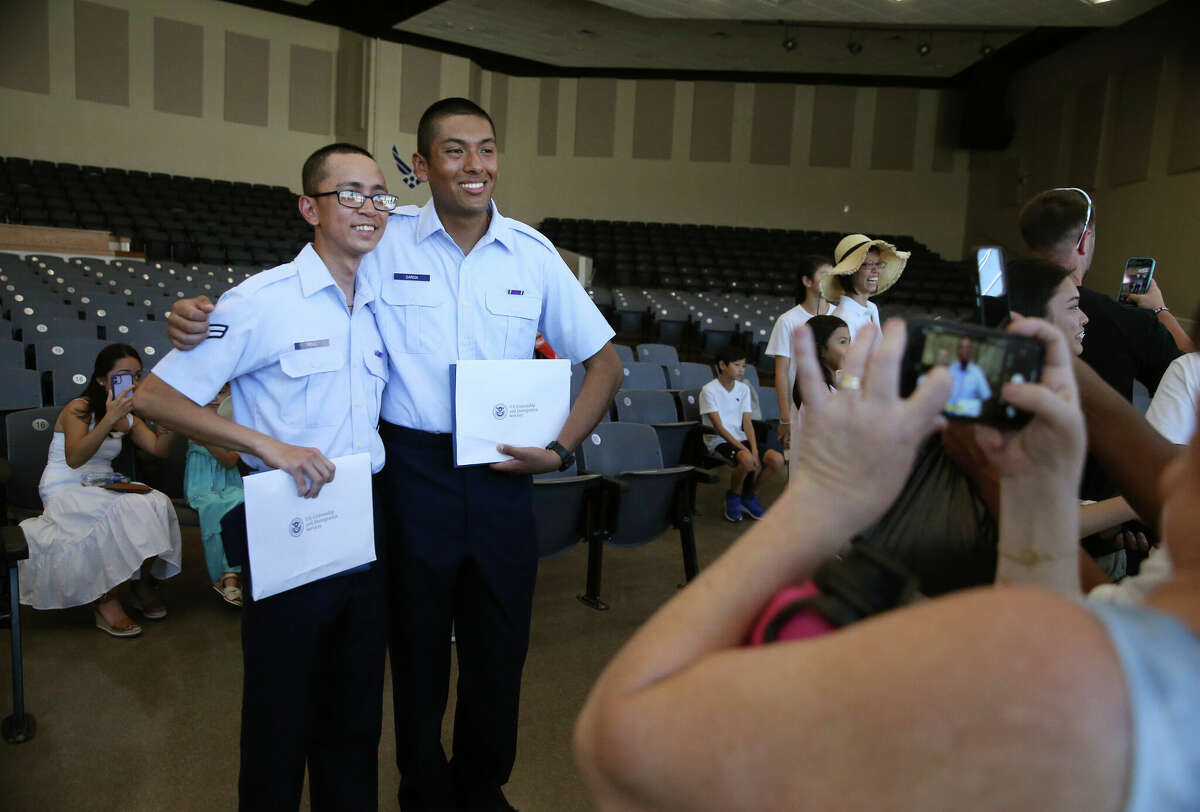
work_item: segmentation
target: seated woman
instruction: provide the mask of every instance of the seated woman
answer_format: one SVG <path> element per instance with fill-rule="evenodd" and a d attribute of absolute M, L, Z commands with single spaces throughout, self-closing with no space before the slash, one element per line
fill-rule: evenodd
<path fill-rule="evenodd" d="M 188 503 L 199 515 L 202 542 L 206 564 L 213 587 L 226 603 L 241 608 L 243 601 L 240 579 L 241 567 L 230 565 L 227 561 L 221 533 L 221 519 L 231 510 L 244 502 L 243 482 L 238 467 L 239 456 L 237 452 L 212 444 L 194 441 L 189 437 L 184 482 L 185 495 Z M 232 419 L 232 403 L 228 382 L 208 407 L 226 419 Z"/>
<path fill-rule="evenodd" d="M 97 357 L 91 379 L 81 396 L 71 401 L 58 416 L 39 488 L 44 514 L 20 523 L 30 549 L 29 559 L 20 563 L 20 601 L 37 609 L 57 609 L 90 604 L 97 628 L 117 638 L 140 635 L 142 627 L 134 622 L 111 591 L 124 582 L 131 581 L 130 602 L 148 619 L 161 619 L 168 613 L 155 587 L 157 582 L 180 572 L 181 540 L 176 514 L 170 500 L 161 492 L 127 493 L 82 484 L 83 476 L 112 474 L 112 460 L 120 454 L 125 436 L 153 455 L 166 457 L 173 436 L 168 432 L 156 433 L 132 413 L 134 385 L 114 399 L 111 381 L 114 375 L 125 372 L 137 381 L 143 368 L 137 350 L 126 344 L 113 344 L 103 349 Z"/>
<path fill-rule="evenodd" d="M 1085 432 L 1067 345 L 1061 334 L 1043 320 L 1020 319 L 1008 330 L 1043 341 L 1048 356 L 1041 383 L 1004 384 L 1004 399 L 1035 415 L 1022 430 L 1008 434 L 983 428 L 981 448 L 999 477 L 1001 515 L 997 585 L 930 600 L 806 640 L 753 647 L 741 646 L 761 610 L 782 588 L 809 580 L 817 566 L 878 518 L 899 491 L 920 441 L 945 423 L 939 412 L 950 390 L 949 373 L 935 369 L 909 399 L 899 398 L 899 366 L 905 339 L 903 324 L 889 322 L 876 349 L 870 340 L 854 343 L 842 369 L 857 382 L 831 399 L 818 368 L 811 332 L 800 329 L 794 349 L 807 412 L 797 441 L 807 467 L 760 521 L 641 628 L 600 675 L 576 725 L 575 753 L 599 808 L 629 810 L 688 809 L 909 809 L 1180 810 L 1193 808 L 1200 793 L 1200 690 L 1200 515 L 1194 495 L 1200 487 L 1200 441 L 1163 475 L 1165 531 L 1178 559 L 1175 576 L 1138 609 L 1081 601 L 1076 560 L 1078 516 L 1074 493 L 1084 464 Z"/>

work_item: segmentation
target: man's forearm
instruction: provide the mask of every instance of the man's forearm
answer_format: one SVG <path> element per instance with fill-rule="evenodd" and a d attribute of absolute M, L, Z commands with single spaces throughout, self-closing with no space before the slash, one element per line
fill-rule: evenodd
<path fill-rule="evenodd" d="M 790 357 L 778 356 L 775 361 L 775 388 L 779 411 L 781 418 L 780 423 L 786 425 L 791 421 L 789 417 L 791 406 L 790 394 L 788 385 Z"/>
<path fill-rule="evenodd" d="M 1089 452 L 1095 457 L 1139 516 L 1157 527 L 1161 506 L 1157 486 L 1162 470 L 1179 452 L 1179 448 L 1162 437 L 1135 408 L 1110 387 L 1089 366 L 1075 358 L 1074 369 L 1087 428 Z"/>
<path fill-rule="evenodd" d="M 151 372 L 136 389 L 134 397 L 134 408 L 138 413 L 167 423 L 177 430 L 202 443 L 215 444 L 231 450 L 244 452 L 262 457 L 266 446 L 272 439 L 252 429 L 222 418 L 214 412 L 195 403 Z"/>
<path fill-rule="evenodd" d="M 1165 326 L 1170 333 L 1180 351 L 1186 353 L 1194 352 L 1196 348 L 1191 338 L 1168 309 L 1162 309 L 1157 314 L 1157 318 L 1161 324 Z"/>
<path fill-rule="evenodd" d="M 602 349 L 583 363 L 586 371 L 580 391 L 558 438 L 558 442 L 568 449 L 575 449 L 598 423 L 609 408 L 623 378 L 623 367 L 619 357 L 610 343 L 606 343 Z"/>

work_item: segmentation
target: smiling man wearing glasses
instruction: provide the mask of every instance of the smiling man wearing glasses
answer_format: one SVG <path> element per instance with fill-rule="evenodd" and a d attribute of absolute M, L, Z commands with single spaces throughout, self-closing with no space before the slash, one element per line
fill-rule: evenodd
<path fill-rule="evenodd" d="M 1081 358 L 1126 399 L 1132 401 L 1134 380 L 1140 380 L 1152 394 L 1167 367 L 1180 353 L 1172 334 L 1162 323 L 1163 318 L 1174 320 L 1165 307 L 1141 309 L 1121 304 L 1099 292 L 1082 286 L 1094 258 L 1097 213 L 1091 197 L 1084 189 L 1069 187 L 1044 191 L 1029 201 L 1020 212 L 1019 225 L 1025 243 L 1034 256 L 1048 260 L 1068 270 L 1079 289 L 1081 307 L 1088 319 Z M 1089 456 L 1080 496 L 1084 498 L 1103 499 L 1113 495 L 1114 489 L 1097 464 Z"/>
<path fill-rule="evenodd" d="M 384 467 L 384 446 L 377 427 L 388 368 L 375 318 L 376 288 L 357 273 L 363 256 L 377 246 L 396 202 L 371 154 L 352 144 L 332 144 L 317 151 L 304 163 L 299 212 L 314 229 L 313 241 L 291 262 L 254 275 L 222 296 L 215 309 L 205 299 L 207 341 L 190 352 L 173 351 L 156 366 L 135 395 L 135 409 L 169 422 L 192 437 L 238 451 L 253 469 L 283 469 L 295 478 L 301 495 L 313 496 L 335 475 L 331 457 L 368 452 L 374 474 Z M 381 563 L 377 561 L 243 605 L 242 630 L 244 668 L 239 805 L 243 810 L 298 809 L 307 766 L 312 809 L 376 809 L 387 614 Z M 245 564 L 245 511 L 240 505 L 221 521 L 226 548 Z M 203 408 L 227 381 L 232 381 L 235 424 Z"/>

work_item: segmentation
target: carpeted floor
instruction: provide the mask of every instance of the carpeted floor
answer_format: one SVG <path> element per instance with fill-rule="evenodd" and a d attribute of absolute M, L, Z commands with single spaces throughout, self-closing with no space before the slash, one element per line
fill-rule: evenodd
<path fill-rule="evenodd" d="M 165 586 L 170 616 L 161 622 L 146 621 L 144 635 L 132 640 L 115 640 L 95 629 L 86 608 L 41 613 L 23 607 L 26 706 L 37 718 L 35 739 L 18 747 L 0 742 L 0 808 L 15 810 L 112 810 L 146 812 L 235 809 L 236 805 L 241 667 L 238 610 L 225 605 L 207 583 L 197 529 L 186 528 L 184 571 Z M 670 598 L 683 578 L 678 533 L 672 530 L 650 546 L 632 549 L 605 548 L 602 596 L 612 608 L 598 613 L 575 600 L 583 590 L 587 556 L 583 545 L 540 565 L 530 649 L 524 676 L 518 759 L 506 792 L 511 803 L 525 812 L 566 812 L 591 808 L 571 755 L 573 722 L 596 676 L 620 645 L 661 603 Z M 722 486 L 700 486 L 696 532 L 701 567 L 716 558 L 749 524 L 733 525 L 721 519 Z M 380 750 L 380 809 L 394 809 L 398 777 L 394 764 L 390 684 L 385 690 L 384 730 Z M 11 713 L 11 679 L 7 656 L 0 657 L 0 715 Z M 442 738 L 448 745 L 453 715 L 453 691 Z M 777 486 L 763 496 L 767 505 L 778 491 Z M 0 632 L 0 646 L 7 650 L 9 636 Z"/>

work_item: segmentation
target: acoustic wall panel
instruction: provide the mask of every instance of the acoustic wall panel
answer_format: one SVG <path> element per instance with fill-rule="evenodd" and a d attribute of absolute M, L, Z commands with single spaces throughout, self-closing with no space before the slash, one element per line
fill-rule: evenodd
<path fill-rule="evenodd" d="M 333 56 L 332 52 L 292 44 L 290 50 L 289 98 L 289 130 L 321 135 L 330 135 Z"/>
<path fill-rule="evenodd" d="M 155 16 L 153 29 L 154 41 L 154 79 L 153 83 L 154 107 L 155 111 L 198 117 L 203 115 L 203 57 L 204 37 L 203 26 Z"/>
<path fill-rule="evenodd" d="M 878 88 L 876 96 L 871 156 L 871 168 L 875 170 L 890 170 L 913 171 L 918 104 L 918 90 L 911 88 Z"/>
<path fill-rule="evenodd" d="M 6 0 L 0 5 L 3 9 L 4 25 L 0 25 L 0 87 L 44 94 L 50 93 L 49 29 L 48 0 Z"/>
<path fill-rule="evenodd" d="M 731 161 L 734 84 L 726 82 L 696 82 L 694 88 L 690 157 L 692 161 L 727 162 Z"/>
<path fill-rule="evenodd" d="M 539 80 L 539 102 L 537 155 L 542 156 L 555 156 L 557 151 L 559 102 L 559 92 L 560 82 L 557 77 L 544 77 Z"/>
<path fill-rule="evenodd" d="M 129 106 L 129 12 L 123 9 L 77 0 L 75 4 L 75 63 L 77 99 L 123 106 Z"/>
<path fill-rule="evenodd" d="M 674 137 L 675 100 L 676 84 L 673 80 L 638 80 L 635 89 L 632 157 L 636 159 L 669 160 L 672 156 L 672 146 Z"/>
<path fill-rule="evenodd" d="M 576 157 L 592 157 L 611 158 L 614 154 L 614 142 L 617 83 L 615 79 L 585 77 L 578 80 L 574 153 Z"/>
<path fill-rule="evenodd" d="M 796 102 L 796 87 L 790 84 L 759 84 L 754 86 L 754 92 L 749 161 L 754 164 L 779 165 L 785 166 L 791 164 L 791 152 L 793 137 L 793 124 Z"/>
<path fill-rule="evenodd" d="M 441 54 L 436 52 L 404 44 L 402 48 L 401 81 L 401 92 L 399 122 L 399 131 L 407 133 L 416 133 L 421 115 L 431 104 L 439 99 L 441 75 Z"/>
<path fill-rule="evenodd" d="M 856 99 L 857 92 L 855 87 L 822 85 L 817 87 L 815 93 L 809 161 L 811 167 L 850 168 L 854 136 Z"/>
<path fill-rule="evenodd" d="M 226 121 L 266 127 L 268 123 L 268 107 L 270 76 L 269 65 L 270 43 L 267 39 L 226 31 L 225 42 L 224 117 Z"/>
<path fill-rule="evenodd" d="M 1146 180 L 1148 176 L 1158 88 L 1162 64 L 1161 56 L 1148 56 L 1144 61 L 1140 61 L 1117 77 L 1115 109 L 1121 112 L 1113 117 L 1111 129 L 1112 137 L 1108 158 L 1108 180 L 1111 185 L 1117 186 Z"/>

